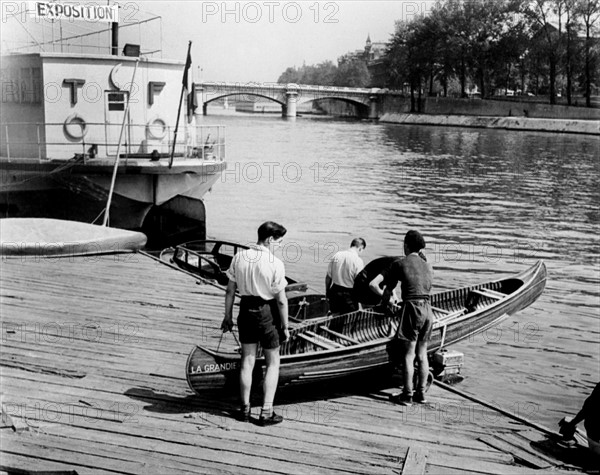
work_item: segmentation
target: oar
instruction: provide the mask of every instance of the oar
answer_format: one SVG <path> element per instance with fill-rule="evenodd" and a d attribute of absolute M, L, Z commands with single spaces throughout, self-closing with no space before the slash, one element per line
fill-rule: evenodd
<path fill-rule="evenodd" d="M 486 401 L 455 388 L 438 380 L 434 379 L 434 384 L 450 392 L 457 394 L 464 398 L 475 402 L 483 406 L 496 411 L 512 419 L 522 423 L 546 434 L 547 435 L 564 440 L 561 434 L 531 420 L 514 414 Z"/>

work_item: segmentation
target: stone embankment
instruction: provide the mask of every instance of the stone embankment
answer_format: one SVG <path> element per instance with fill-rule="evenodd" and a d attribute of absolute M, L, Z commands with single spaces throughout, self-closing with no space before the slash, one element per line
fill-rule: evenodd
<path fill-rule="evenodd" d="M 533 131 L 541 131 L 555 133 L 571 133 L 600 135 L 600 107 L 588 108 L 558 104 L 553 105 L 525 99 L 517 100 L 492 100 L 431 97 L 421 98 L 420 113 L 411 113 L 411 105 L 410 98 L 391 93 L 384 96 L 381 105 L 380 122 L 427 125 L 490 128 L 498 128 L 510 130 Z"/>
<path fill-rule="evenodd" d="M 504 117 L 457 115 L 451 115 L 396 113 L 386 113 L 378 121 L 382 122 L 417 125 L 429 125 L 486 128 L 496 128 L 509 130 L 530 131 L 539 131 L 557 133 L 570 133 L 596 135 L 600 135 L 600 120 L 559 119 L 551 118 Z"/>

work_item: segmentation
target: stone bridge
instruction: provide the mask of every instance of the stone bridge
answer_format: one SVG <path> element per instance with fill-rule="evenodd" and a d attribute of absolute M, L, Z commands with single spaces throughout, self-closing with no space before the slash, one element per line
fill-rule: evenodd
<path fill-rule="evenodd" d="M 384 93 L 382 89 L 346 88 L 331 86 L 318 86 L 291 84 L 263 83 L 253 83 L 201 82 L 195 84 L 198 106 L 202 105 L 203 114 L 207 115 L 207 105 L 211 102 L 229 96 L 242 96 L 251 101 L 256 101 L 256 97 L 265 98 L 281 104 L 283 117 L 295 117 L 297 112 L 297 105 L 316 100 L 329 99 L 339 100 L 356 105 L 359 114 L 372 119 L 376 119 L 380 116 L 378 106 L 381 97 Z"/>

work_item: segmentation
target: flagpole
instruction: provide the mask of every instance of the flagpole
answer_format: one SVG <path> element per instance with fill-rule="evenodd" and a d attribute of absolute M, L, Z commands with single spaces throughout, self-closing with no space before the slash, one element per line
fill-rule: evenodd
<path fill-rule="evenodd" d="M 170 159 L 169 164 L 169 168 L 171 168 L 173 164 L 175 148 L 177 137 L 182 103 L 185 90 L 187 87 L 187 76 L 188 70 L 191 64 L 190 59 L 192 41 L 189 41 L 188 52 L 186 58 L 186 64 L 184 68 L 184 77 L 182 83 L 182 87 L 180 97 L 176 123 L 175 127 L 174 136 Z"/>

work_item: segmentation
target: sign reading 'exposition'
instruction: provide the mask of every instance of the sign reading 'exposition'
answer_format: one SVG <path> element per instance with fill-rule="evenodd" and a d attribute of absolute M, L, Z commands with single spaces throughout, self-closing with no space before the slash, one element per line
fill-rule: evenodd
<path fill-rule="evenodd" d="M 107 5 L 103 6 L 97 5 L 85 5 L 42 2 L 35 2 L 34 14 L 36 18 L 41 18 L 55 20 L 61 19 L 72 20 L 80 20 L 98 22 L 118 22 L 118 17 L 119 7 L 116 5 Z"/>

